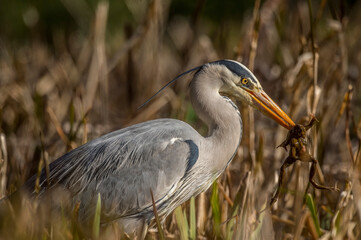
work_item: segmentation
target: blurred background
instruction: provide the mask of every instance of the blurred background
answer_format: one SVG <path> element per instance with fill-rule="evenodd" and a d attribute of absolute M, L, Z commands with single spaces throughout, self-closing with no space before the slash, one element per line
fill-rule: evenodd
<path fill-rule="evenodd" d="M 259 113 L 237 103 L 242 114 L 245 132 L 238 153 L 226 171 L 209 190 L 183 206 L 163 224 L 167 239 L 347 239 L 361 239 L 361 188 L 360 183 L 361 161 L 361 40 L 361 2 L 354 0 L 263 0 L 249 1 L 183 0 L 91 0 L 29 1 L 13 0 L 1 2 L 0 13 L 0 197 L 11 194 L 40 169 L 68 151 L 94 138 L 114 130 L 147 120 L 163 117 L 177 118 L 188 122 L 204 135 L 208 129 L 197 117 L 189 101 L 187 89 L 191 76 L 185 77 L 166 89 L 143 108 L 137 108 L 169 81 L 184 71 L 207 62 L 225 58 L 237 60 L 252 69 L 268 94 L 298 123 L 306 123 L 312 113 L 320 121 L 310 132 L 311 152 L 319 161 L 317 181 L 331 186 L 338 185 L 340 192 L 314 190 L 308 183 L 308 163 L 297 163 L 288 169 L 287 176 L 278 201 L 273 208 L 260 213 L 275 190 L 280 167 L 288 153 L 277 147 L 286 137 L 287 131 Z M 25 236 L 29 239 L 77 239 L 71 221 L 63 223 L 60 228 L 53 227 L 58 223 L 31 225 L 36 213 L 29 204 L 21 203 L 22 213 L 1 217 L 0 236 L 5 239 L 20 239 Z M 158 239 L 157 229 L 152 229 L 148 235 L 150 239 Z M 107 236 L 120 237 L 115 230 Z"/>

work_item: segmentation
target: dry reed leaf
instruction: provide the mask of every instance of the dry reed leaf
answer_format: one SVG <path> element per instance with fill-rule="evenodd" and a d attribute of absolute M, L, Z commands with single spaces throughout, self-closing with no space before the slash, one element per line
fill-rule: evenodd
<path fill-rule="evenodd" d="M 1 133 L 0 134 L 0 199 L 6 196 L 6 189 L 7 179 L 6 172 L 7 174 L 8 156 L 7 150 L 6 139 L 5 134 Z"/>

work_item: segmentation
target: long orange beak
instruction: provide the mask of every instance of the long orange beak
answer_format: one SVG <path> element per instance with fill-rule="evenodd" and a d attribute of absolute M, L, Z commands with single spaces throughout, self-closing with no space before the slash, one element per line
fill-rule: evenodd
<path fill-rule="evenodd" d="M 274 101 L 262 90 L 258 90 L 253 91 L 246 89 L 246 90 L 255 101 L 262 107 L 260 110 L 268 115 L 274 120 L 281 125 L 289 130 L 294 126 L 295 126 L 295 124 L 291 119 Z"/>

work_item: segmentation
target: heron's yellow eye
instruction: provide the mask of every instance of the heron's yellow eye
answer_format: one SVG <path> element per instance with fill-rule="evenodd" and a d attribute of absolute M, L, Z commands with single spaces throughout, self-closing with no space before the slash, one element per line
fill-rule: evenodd
<path fill-rule="evenodd" d="M 242 80 L 241 81 L 243 85 L 249 84 L 248 83 L 248 79 L 246 78 L 242 78 Z"/>

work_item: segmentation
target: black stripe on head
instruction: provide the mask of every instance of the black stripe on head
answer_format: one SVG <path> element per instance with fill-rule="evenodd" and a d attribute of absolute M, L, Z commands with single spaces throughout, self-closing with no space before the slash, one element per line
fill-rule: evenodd
<path fill-rule="evenodd" d="M 232 72 L 241 78 L 247 78 L 254 82 L 256 84 L 257 84 L 255 80 L 256 78 L 250 70 L 243 65 L 235 61 L 231 60 L 221 60 L 213 62 L 209 63 L 211 64 L 217 64 L 222 65 L 226 67 Z"/>

